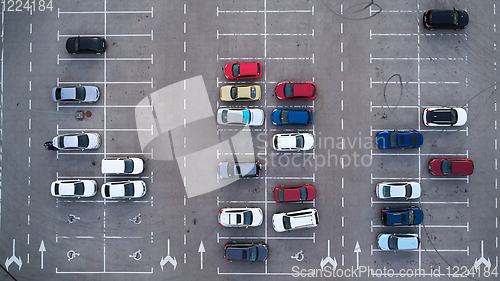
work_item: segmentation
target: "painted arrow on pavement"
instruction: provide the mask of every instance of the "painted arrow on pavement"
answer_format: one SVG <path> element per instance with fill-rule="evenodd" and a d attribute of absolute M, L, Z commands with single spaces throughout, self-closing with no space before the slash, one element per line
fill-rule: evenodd
<path fill-rule="evenodd" d="M 320 265 L 323 271 L 324 266 L 328 264 L 329 262 L 332 265 L 334 272 L 337 266 L 338 265 L 335 257 L 332 259 L 330 256 L 330 240 L 328 240 L 328 254 L 326 258 L 322 258 L 320 264 Z"/>
<path fill-rule="evenodd" d="M 200 254 L 201 265 L 201 269 L 203 269 L 203 254 L 205 251 L 205 249 L 202 241 L 201 240 L 200 245 L 198 251 Z"/>
<path fill-rule="evenodd" d="M 23 264 L 20 256 L 18 257 L 15 256 L 15 239 L 13 239 L 13 253 L 11 257 L 6 259 L 5 266 L 8 271 L 8 268 L 13 262 L 17 264 L 19 268 L 19 270 L 21 269 L 22 265 Z"/>
<path fill-rule="evenodd" d="M 359 242 L 358 240 L 355 246 L 354 252 L 356 253 L 357 259 L 357 269 L 359 269 L 359 254 L 361 251 L 359 244 Z"/>
<path fill-rule="evenodd" d="M 46 250 L 43 240 L 42 239 L 41 244 L 39 248 L 39 251 L 41 255 L 41 269 L 43 269 L 43 255 Z"/>

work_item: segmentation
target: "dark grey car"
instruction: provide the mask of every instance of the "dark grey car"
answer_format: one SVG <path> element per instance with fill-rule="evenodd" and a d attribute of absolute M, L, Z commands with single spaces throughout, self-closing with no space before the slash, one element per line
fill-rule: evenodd
<path fill-rule="evenodd" d="M 465 11 L 453 9 L 454 10 L 428 10 L 424 13 L 423 18 L 423 23 L 425 28 L 430 30 L 437 29 L 453 29 L 458 30 L 463 29 L 467 26 L 469 19 L 467 12 Z"/>
<path fill-rule="evenodd" d="M 266 244 L 262 243 L 229 243 L 225 245 L 225 259 L 229 261 L 235 260 L 252 261 L 252 262 L 257 261 L 266 261 L 268 254 L 268 249 Z"/>
<path fill-rule="evenodd" d="M 102 37 L 83 37 L 79 36 L 77 37 L 71 37 L 67 39 L 66 44 L 66 49 L 68 53 L 76 54 L 81 53 L 89 53 L 100 54 L 106 51 L 106 40 Z"/>
<path fill-rule="evenodd" d="M 220 162 L 218 170 L 218 174 L 220 178 L 231 178 L 254 177 L 258 177 L 260 173 L 261 168 L 261 164 L 257 161 L 255 162 L 242 163 L 236 162 Z"/>

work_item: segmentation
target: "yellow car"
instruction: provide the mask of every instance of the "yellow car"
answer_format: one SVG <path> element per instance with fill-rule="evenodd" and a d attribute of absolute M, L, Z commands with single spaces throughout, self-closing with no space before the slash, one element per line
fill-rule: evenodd
<path fill-rule="evenodd" d="M 226 85 L 221 87 L 220 92 L 220 99 L 223 101 L 256 101 L 261 99 L 261 87 L 257 85 Z"/>

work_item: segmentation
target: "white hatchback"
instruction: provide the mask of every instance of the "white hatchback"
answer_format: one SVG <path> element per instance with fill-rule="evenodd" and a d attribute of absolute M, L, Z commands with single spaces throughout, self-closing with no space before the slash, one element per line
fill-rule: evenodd
<path fill-rule="evenodd" d="M 264 121 L 264 111 L 261 109 L 219 109 L 217 113 L 217 120 L 218 124 L 223 125 L 240 125 L 257 126 L 261 126 Z"/>
<path fill-rule="evenodd" d="M 426 108 L 423 112 L 423 121 L 424 125 L 429 126 L 462 126 L 466 124 L 467 118 L 467 113 L 465 109 L 456 107 L 438 107 L 434 108 Z"/>
<path fill-rule="evenodd" d="M 90 197 L 94 196 L 97 192 L 97 184 L 95 180 L 61 180 L 52 182 L 51 187 L 51 194 L 56 197 L 73 197 L 77 198 L 84 197 Z"/>
<path fill-rule="evenodd" d="M 219 211 L 218 221 L 221 226 L 230 227 L 241 227 L 258 226 L 262 224 L 263 218 L 263 213 L 261 208 L 224 208 Z"/>
<path fill-rule="evenodd" d="M 54 147 L 61 150 L 77 150 L 94 149 L 98 149 L 101 144 L 101 139 L 99 133 L 87 133 L 81 132 L 83 133 L 78 133 L 59 135 L 54 137 L 52 142 Z"/>
<path fill-rule="evenodd" d="M 378 198 L 383 199 L 416 199 L 420 197 L 421 193 L 421 185 L 417 182 L 382 182 L 377 184 L 376 189 L 376 194 Z"/>
<path fill-rule="evenodd" d="M 144 196 L 146 192 L 146 185 L 144 181 L 140 180 L 136 180 L 132 181 L 128 180 L 129 181 L 113 182 L 109 182 L 102 185 L 101 192 L 102 197 L 108 199 L 126 199 L 139 198 Z"/>
<path fill-rule="evenodd" d="M 103 174 L 139 174 L 143 172 L 144 165 L 144 161 L 140 158 L 136 158 L 134 157 L 130 158 L 126 157 L 122 157 L 120 158 L 106 159 L 102 159 L 101 166 L 101 170 Z"/>
<path fill-rule="evenodd" d="M 314 136 L 309 133 L 292 133 L 288 134 L 275 134 L 272 139 L 273 149 L 280 151 L 303 151 L 312 149 L 314 146 Z"/>

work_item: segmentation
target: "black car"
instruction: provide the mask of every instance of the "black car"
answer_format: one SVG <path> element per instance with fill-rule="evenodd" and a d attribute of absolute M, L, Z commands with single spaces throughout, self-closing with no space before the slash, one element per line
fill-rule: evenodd
<path fill-rule="evenodd" d="M 83 37 L 77 36 L 79 37 L 71 37 L 67 39 L 66 44 L 66 49 L 68 53 L 76 54 L 81 53 L 92 53 L 99 54 L 105 52 L 106 48 L 106 42 L 104 38 L 100 37 Z"/>
<path fill-rule="evenodd" d="M 253 261 L 251 262 L 258 261 L 266 261 L 268 254 L 268 249 L 266 244 L 262 243 L 229 243 L 225 245 L 225 254 L 224 258 L 229 261 L 236 260 Z"/>
<path fill-rule="evenodd" d="M 386 208 L 381 211 L 382 224 L 386 226 L 407 225 L 417 225 L 422 223 L 423 219 L 423 213 L 421 209 L 416 207 L 409 207 L 411 208 L 392 209 Z"/>
<path fill-rule="evenodd" d="M 454 10 L 429 10 L 424 13 L 423 17 L 423 21 L 424 27 L 431 30 L 436 29 L 452 29 L 459 30 L 464 28 L 467 26 L 469 19 L 467 12 L 465 11 L 453 9 Z"/>

